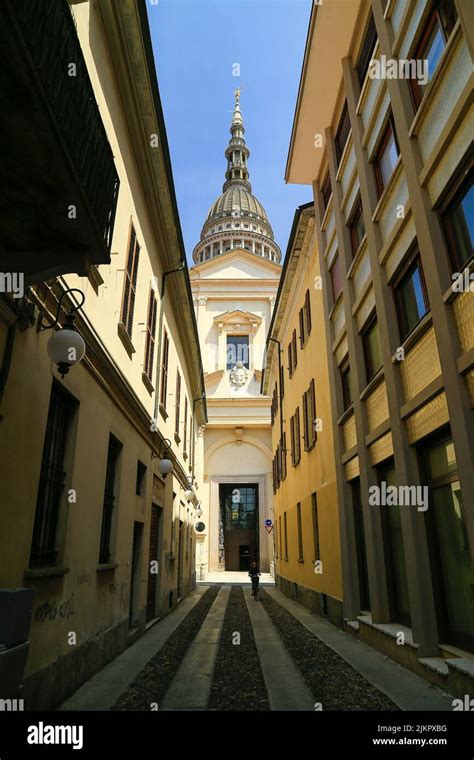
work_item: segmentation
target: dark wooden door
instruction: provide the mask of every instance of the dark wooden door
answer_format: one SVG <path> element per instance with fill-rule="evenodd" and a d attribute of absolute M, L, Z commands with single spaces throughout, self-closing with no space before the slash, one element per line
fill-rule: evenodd
<path fill-rule="evenodd" d="M 160 508 L 154 505 L 152 507 L 150 533 L 149 557 L 148 572 L 147 600 L 146 619 L 147 623 L 156 616 L 156 594 L 158 574 L 150 571 L 153 567 L 151 563 L 158 560 L 159 538 L 160 514 Z M 158 571 L 161 569 L 158 566 Z"/>

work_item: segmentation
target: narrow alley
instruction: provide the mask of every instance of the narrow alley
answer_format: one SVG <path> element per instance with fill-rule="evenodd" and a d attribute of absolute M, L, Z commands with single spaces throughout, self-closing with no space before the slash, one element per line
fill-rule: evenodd
<path fill-rule="evenodd" d="M 149 629 L 146 634 L 88 681 L 58 709 L 66 711 L 88 710 L 143 711 L 207 710 L 250 711 L 316 711 L 333 710 L 364 711 L 427 710 L 446 711 L 452 709 L 452 697 L 298 604 L 286 598 L 276 589 L 270 576 L 263 574 L 258 602 L 252 598 L 250 583 L 245 581 L 246 573 L 213 573 L 184 599 L 172 613 Z M 227 583 L 213 581 L 224 575 Z"/>

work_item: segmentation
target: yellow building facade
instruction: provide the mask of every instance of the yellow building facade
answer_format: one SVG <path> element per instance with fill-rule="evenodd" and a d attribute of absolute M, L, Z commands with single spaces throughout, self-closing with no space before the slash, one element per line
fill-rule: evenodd
<path fill-rule="evenodd" d="M 474 300 L 472 289 L 472 82 L 473 18 L 470 0 L 415 0 L 356 0 L 346 3 L 343 20 L 334 2 L 313 5 L 285 177 L 289 183 L 313 185 L 315 229 L 322 276 L 341 531 L 345 629 L 444 688 L 472 690 L 474 515 L 471 496 L 474 486 L 472 393 Z M 408 62 L 426 68 L 415 73 L 405 70 Z"/>
<path fill-rule="evenodd" d="M 0 470 L 2 517 L 0 536 L 0 602 L 22 629 L 12 631 L 1 656 L 2 685 L 8 684 L 10 697 L 22 681 L 25 709 L 54 707 L 145 631 L 146 627 L 172 610 L 194 586 L 199 459 L 199 432 L 206 420 L 205 392 L 196 323 L 157 84 L 145 4 L 129 0 L 119 3 L 79 3 L 65 9 L 63 37 L 83 63 L 98 109 L 93 116 L 109 142 L 117 175 L 115 221 L 110 227 L 109 261 L 97 266 L 75 267 L 63 252 L 62 275 L 40 283 L 37 275 L 21 302 L 8 293 L 0 298 L 1 421 L 0 426 Z M 85 357 L 62 377 L 48 356 L 47 343 L 71 311 L 86 347 Z"/>
<path fill-rule="evenodd" d="M 319 260 L 315 235 L 314 208 L 312 203 L 301 207 L 296 211 L 267 339 L 266 361 L 261 391 L 272 398 L 272 431 L 274 514 L 273 530 L 277 585 L 285 593 L 336 623 L 342 626 L 342 593 L 341 550 L 328 366 L 326 355 L 325 321 Z"/>

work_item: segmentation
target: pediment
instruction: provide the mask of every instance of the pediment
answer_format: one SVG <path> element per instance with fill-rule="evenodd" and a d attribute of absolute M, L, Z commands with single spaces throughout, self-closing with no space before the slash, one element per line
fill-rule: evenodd
<path fill-rule="evenodd" d="M 241 249 L 238 249 L 231 252 L 226 253 L 209 260 L 192 268 L 190 272 L 191 279 L 195 278 L 204 279 L 278 279 L 281 275 L 281 267 L 280 265 Z"/>
<path fill-rule="evenodd" d="M 262 322 L 262 318 L 258 315 L 248 311 L 236 310 L 226 312 L 219 315 L 214 318 L 214 324 L 220 327 L 229 328 L 254 327 L 259 326 Z"/>

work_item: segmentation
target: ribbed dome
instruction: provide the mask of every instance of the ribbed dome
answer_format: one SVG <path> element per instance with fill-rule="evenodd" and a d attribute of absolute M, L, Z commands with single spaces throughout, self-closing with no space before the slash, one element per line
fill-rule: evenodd
<path fill-rule="evenodd" d="M 268 219 L 265 210 L 258 200 L 243 186 L 233 185 L 226 190 L 214 203 L 210 209 L 207 217 L 207 221 L 211 221 L 215 217 L 223 215 L 231 215 L 233 211 L 241 212 L 245 212 L 258 217 L 268 223 Z"/>
<path fill-rule="evenodd" d="M 240 89 L 235 92 L 235 106 L 230 130 L 231 138 L 225 152 L 227 162 L 226 179 L 222 189 L 222 193 L 210 208 L 202 229 L 199 242 L 192 253 L 196 264 L 237 249 L 243 249 L 261 257 L 279 263 L 281 259 L 281 252 L 274 240 L 273 231 L 264 208 L 252 193 L 252 187 L 249 180 L 248 161 L 250 153 L 244 138 L 245 129 L 240 108 Z"/>

